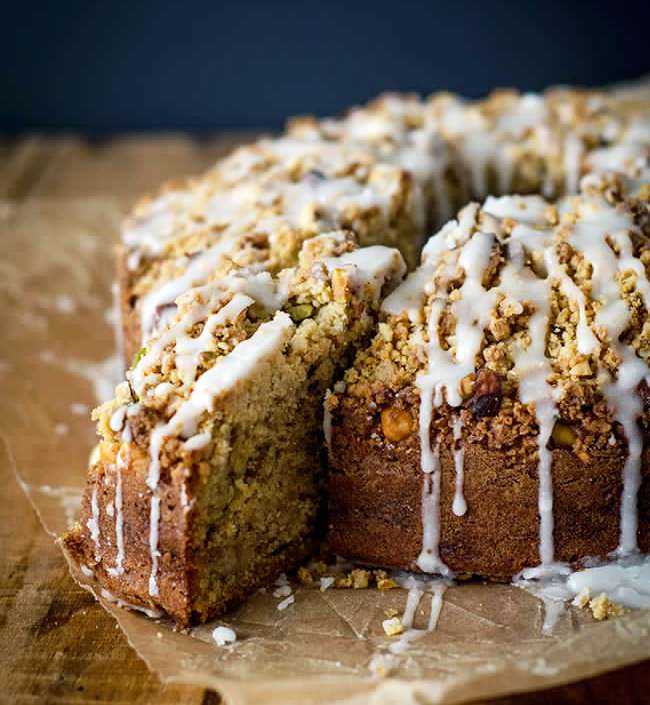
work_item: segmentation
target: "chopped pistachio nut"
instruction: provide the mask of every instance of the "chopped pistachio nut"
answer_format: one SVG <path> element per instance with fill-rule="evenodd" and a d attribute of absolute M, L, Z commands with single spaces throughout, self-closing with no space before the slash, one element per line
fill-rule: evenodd
<path fill-rule="evenodd" d="M 136 367 L 140 360 L 147 354 L 147 350 L 146 347 L 141 347 L 134 357 L 131 367 L 133 368 Z"/>
<path fill-rule="evenodd" d="M 380 590 L 385 590 L 392 589 L 398 587 L 397 583 L 391 578 L 386 578 L 384 579 L 377 579 L 377 588 Z"/>
<path fill-rule="evenodd" d="M 576 439 L 576 435 L 573 429 L 569 426 L 560 422 L 556 422 L 552 432 L 552 438 L 557 447 L 571 447 Z"/>
<path fill-rule="evenodd" d="M 299 322 L 303 320 L 312 316 L 314 309 L 311 304 L 299 304 L 289 307 L 287 310 L 289 314 L 294 322 Z"/>
<path fill-rule="evenodd" d="M 369 572 L 365 570 L 361 569 L 352 570 L 350 576 L 352 580 L 352 587 L 355 589 L 364 589 L 368 587 L 369 579 Z"/>

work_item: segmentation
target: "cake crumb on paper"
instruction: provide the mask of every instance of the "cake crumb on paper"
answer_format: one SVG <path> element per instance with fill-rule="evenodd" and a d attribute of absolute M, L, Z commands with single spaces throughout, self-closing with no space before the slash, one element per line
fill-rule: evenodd
<path fill-rule="evenodd" d="M 399 618 L 400 617 L 393 617 L 382 621 L 382 626 L 384 631 L 387 636 L 395 636 L 404 633 L 404 626 Z"/>
<path fill-rule="evenodd" d="M 589 604 L 590 598 L 590 592 L 589 588 L 585 587 L 576 595 L 571 604 L 576 607 L 583 609 Z"/>
<path fill-rule="evenodd" d="M 624 608 L 620 605 L 611 601 L 606 593 L 602 593 L 589 601 L 589 608 L 591 611 L 594 618 L 599 621 L 605 620 L 611 617 L 616 617 L 621 616 L 624 612 Z"/>

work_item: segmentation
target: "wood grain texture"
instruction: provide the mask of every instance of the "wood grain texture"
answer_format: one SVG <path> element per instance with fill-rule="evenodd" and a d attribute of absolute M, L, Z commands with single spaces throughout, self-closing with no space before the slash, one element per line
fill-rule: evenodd
<path fill-rule="evenodd" d="M 0 481 L 4 495 L 0 507 L 0 703 L 117 704 L 136 703 L 216 705 L 220 700 L 216 694 L 198 687 L 162 685 L 135 654 L 111 617 L 70 579 L 59 549 L 41 527 L 6 463 L 0 463 Z M 24 201 L 36 196 L 40 198 L 66 198 L 104 194 L 115 197 L 126 207 L 141 193 L 155 190 L 162 181 L 201 171 L 243 139 L 253 136 L 225 135 L 195 140 L 179 134 L 154 137 L 120 137 L 100 142 L 69 136 L 53 139 L 31 136 L 13 140 L 0 140 L 0 201 Z M 650 703 L 650 661 L 617 672 L 552 690 L 491 700 L 501 705 L 536 705 L 547 702 L 584 704 L 624 702 L 628 705 Z"/>

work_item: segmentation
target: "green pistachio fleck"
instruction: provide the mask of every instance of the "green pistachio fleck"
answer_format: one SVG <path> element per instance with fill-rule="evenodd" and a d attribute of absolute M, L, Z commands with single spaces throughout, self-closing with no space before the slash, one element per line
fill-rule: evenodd
<path fill-rule="evenodd" d="M 133 361 L 132 364 L 132 368 L 136 366 L 143 357 L 147 354 L 147 350 L 146 347 L 141 347 L 140 349 L 135 356 Z"/>
<path fill-rule="evenodd" d="M 313 306 L 309 304 L 299 304 L 288 308 L 288 312 L 294 322 L 298 322 L 310 317 L 313 313 Z"/>

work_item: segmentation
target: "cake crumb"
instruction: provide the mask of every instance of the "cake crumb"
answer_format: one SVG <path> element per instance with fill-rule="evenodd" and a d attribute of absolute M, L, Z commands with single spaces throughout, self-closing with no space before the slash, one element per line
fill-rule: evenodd
<path fill-rule="evenodd" d="M 621 616 L 624 612 L 624 610 L 622 606 L 611 601 L 605 592 L 590 600 L 588 604 L 593 616 L 596 620 L 601 621 L 613 617 Z"/>
<path fill-rule="evenodd" d="M 234 630 L 228 627 L 223 626 L 219 626 L 212 631 L 212 637 L 218 646 L 223 646 L 230 643 L 233 643 L 237 640 L 237 636 Z"/>
<path fill-rule="evenodd" d="M 404 627 L 399 617 L 393 617 L 382 621 L 382 626 L 384 631 L 387 636 L 395 636 L 404 633 Z"/>
<path fill-rule="evenodd" d="M 378 590 L 385 590 L 392 589 L 397 587 L 397 583 L 390 577 L 386 571 L 382 570 L 375 570 L 373 573 L 376 583 Z"/>
<path fill-rule="evenodd" d="M 349 575 L 343 575 L 335 578 L 335 588 L 348 588 L 352 587 L 352 577 Z"/>
<path fill-rule="evenodd" d="M 301 584 L 305 586 L 309 586 L 313 584 L 314 581 L 311 572 L 305 567 L 300 567 L 297 572 L 297 576 Z"/>
<path fill-rule="evenodd" d="M 355 569 L 351 571 L 350 575 L 352 582 L 352 587 L 355 589 L 364 589 L 368 587 L 369 581 L 369 573 L 367 570 L 359 569 Z"/>
<path fill-rule="evenodd" d="M 574 598 L 571 604 L 576 607 L 582 609 L 586 607 L 589 603 L 590 599 L 590 591 L 588 587 L 584 587 Z"/>
<path fill-rule="evenodd" d="M 385 610 L 384 611 L 384 615 L 389 618 L 397 616 L 399 611 L 394 608 L 389 608 Z"/>

